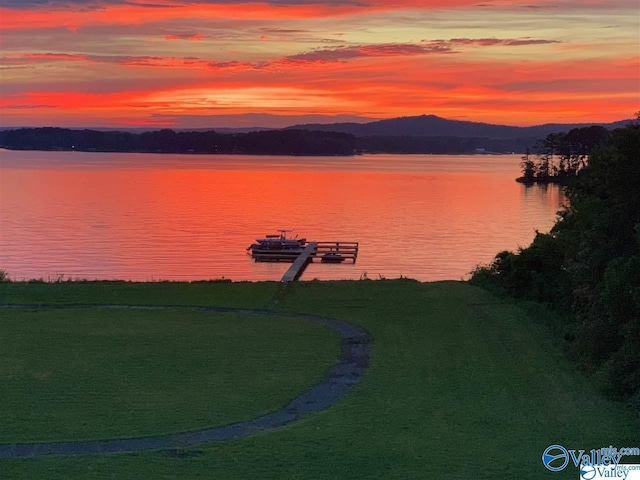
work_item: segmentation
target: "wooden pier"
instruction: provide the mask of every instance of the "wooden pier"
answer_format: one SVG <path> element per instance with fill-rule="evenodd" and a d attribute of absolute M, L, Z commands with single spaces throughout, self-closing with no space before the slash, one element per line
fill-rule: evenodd
<path fill-rule="evenodd" d="M 309 263 L 316 261 L 323 263 L 342 263 L 345 261 L 350 261 L 355 264 L 358 253 L 358 242 L 343 242 L 315 241 L 309 242 L 302 252 L 295 257 L 290 256 L 286 258 L 273 256 L 273 259 L 263 259 L 260 261 L 292 261 L 293 258 L 293 264 L 282 277 L 281 282 L 285 283 L 297 280 L 302 274 Z"/>
<path fill-rule="evenodd" d="M 296 280 L 303 272 L 308 264 L 312 261 L 312 257 L 315 253 L 318 245 L 316 242 L 309 242 L 301 254 L 300 253 L 291 266 L 283 276 L 281 282 L 285 283 Z"/>

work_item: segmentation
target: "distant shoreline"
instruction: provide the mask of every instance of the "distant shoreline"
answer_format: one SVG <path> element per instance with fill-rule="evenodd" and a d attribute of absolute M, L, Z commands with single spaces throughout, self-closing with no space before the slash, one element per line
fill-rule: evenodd
<path fill-rule="evenodd" d="M 279 156 L 302 157 L 338 157 L 343 156 L 348 157 L 368 155 L 370 156 L 379 155 L 422 156 L 467 156 L 488 157 L 514 155 L 520 155 L 520 152 L 481 152 L 443 153 L 421 152 L 416 153 L 388 152 L 377 151 L 373 152 L 356 152 L 349 154 L 302 154 L 280 153 L 276 154 L 268 153 L 218 152 L 198 152 L 186 151 L 178 152 L 156 151 L 124 151 L 102 150 L 57 149 L 12 148 L 0 145 L 0 152 L 4 151 L 19 152 L 52 152 L 56 153 L 69 152 L 85 153 L 114 154 L 125 153 L 129 154 L 178 155 L 187 155 L 200 156 L 204 155 L 237 156 Z"/>
<path fill-rule="evenodd" d="M 0 131 L 0 147 L 11 150 L 42 151 L 70 151 L 114 153 L 227 154 L 313 156 L 347 156 L 369 154 L 499 155 L 523 152 L 535 139 L 517 139 L 459 136 L 395 135 L 379 134 L 368 136 L 357 136 L 351 133 L 321 130 L 293 129 L 263 131 L 243 133 L 218 133 L 214 131 L 175 131 L 167 129 L 152 132 L 136 133 L 117 131 L 79 130 L 48 127 L 44 128 L 27 128 Z"/>

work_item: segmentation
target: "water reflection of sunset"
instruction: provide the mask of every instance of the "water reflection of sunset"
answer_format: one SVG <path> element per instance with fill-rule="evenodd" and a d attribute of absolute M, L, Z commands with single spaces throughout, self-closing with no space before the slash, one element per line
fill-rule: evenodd
<path fill-rule="evenodd" d="M 317 240 L 360 241 L 360 253 L 356 265 L 311 265 L 304 278 L 358 278 L 362 275 L 391 277 L 403 275 L 425 280 L 463 277 L 476 263 L 489 261 L 497 251 L 529 243 L 536 229 L 547 231 L 563 198 L 556 187 L 526 188 L 512 180 L 517 173 L 518 157 L 439 157 L 417 156 L 394 163 L 394 158 L 365 157 L 345 158 L 341 169 L 334 165 L 340 159 L 279 159 L 242 157 L 244 171 L 234 169 L 235 157 L 152 156 L 118 155 L 117 163 L 98 162 L 89 154 L 60 155 L 54 168 L 29 168 L 28 152 L 12 152 L 4 155 L 2 182 L 2 234 L 0 238 L 1 264 L 15 278 L 45 277 L 60 274 L 85 278 L 176 279 L 230 278 L 236 280 L 278 279 L 288 265 L 253 263 L 244 250 L 255 238 L 280 228 L 294 228 L 296 234 Z M 489 174 L 459 173 L 465 170 L 484 162 Z M 449 172 L 444 171 L 443 161 L 449 161 Z"/>

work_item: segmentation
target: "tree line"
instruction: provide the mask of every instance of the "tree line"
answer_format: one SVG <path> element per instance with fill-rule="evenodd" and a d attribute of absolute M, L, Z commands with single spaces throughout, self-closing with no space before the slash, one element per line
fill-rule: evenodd
<path fill-rule="evenodd" d="M 223 134 L 212 131 L 193 131 L 177 132 L 170 129 L 140 133 L 113 131 L 81 130 L 48 127 L 44 128 L 25 128 L 0 131 L 0 147 L 21 150 L 48 150 L 117 152 L 238 154 L 299 155 L 353 155 L 355 148 L 355 136 L 345 133 L 298 130 L 277 130 L 230 134 Z"/>
<path fill-rule="evenodd" d="M 588 156 L 595 149 L 609 140 L 611 131 L 601 126 L 588 127 L 572 129 L 568 132 L 552 133 L 534 145 L 533 152 L 528 148 L 521 161 L 522 176 L 516 180 L 526 184 L 541 183 L 557 183 L 564 184 L 576 176 L 579 170 L 585 167 Z"/>
<path fill-rule="evenodd" d="M 49 127 L 39 128 L 23 128 L 0 131 L 0 147 L 24 150 L 45 150 L 119 152 L 237 154 L 351 155 L 355 152 L 409 154 L 457 154 L 522 152 L 537 140 L 530 137 L 508 139 L 450 136 L 402 136 L 378 135 L 357 137 L 349 133 L 300 129 L 271 130 L 245 133 L 222 134 L 215 131 L 176 131 L 169 129 L 139 133 L 116 131 L 83 130 Z"/>
<path fill-rule="evenodd" d="M 569 203 L 559 214 L 559 218 L 548 234 L 537 233 L 531 245 L 516 252 L 503 251 L 497 254 L 491 265 L 477 268 L 471 279 L 471 283 L 496 287 L 510 295 L 549 304 L 565 319 L 558 329 L 569 353 L 603 390 L 616 397 L 630 399 L 635 408 L 640 409 L 640 122 L 606 133 L 593 129 L 595 136 L 583 144 L 597 146 L 590 151 L 588 162 L 583 163 L 582 151 L 575 151 L 563 165 L 574 177 L 565 188 Z M 566 136 L 549 139 L 562 141 Z"/>

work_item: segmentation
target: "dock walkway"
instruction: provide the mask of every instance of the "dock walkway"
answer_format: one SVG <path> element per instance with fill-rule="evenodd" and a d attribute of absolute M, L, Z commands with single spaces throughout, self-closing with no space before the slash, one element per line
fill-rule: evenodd
<path fill-rule="evenodd" d="M 296 280 L 302 273 L 315 254 L 318 246 L 318 242 L 309 242 L 303 251 L 295 260 L 291 266 L 282 277 L 281 282 L 285 283 Z"/>

